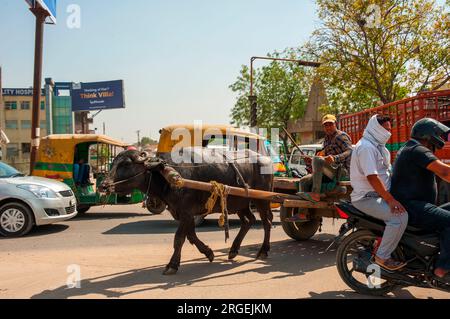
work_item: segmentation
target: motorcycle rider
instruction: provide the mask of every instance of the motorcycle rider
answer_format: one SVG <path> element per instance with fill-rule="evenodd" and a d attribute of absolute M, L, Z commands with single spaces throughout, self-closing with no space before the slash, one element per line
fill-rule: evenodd
<path fill-rule="evenodd" d="M 350 175 L 350 179 L 353 190 L 351 197 L 353 206 L 369 215 L 384 221 L 386 225 L 382 239 L 375 256 L 374 262 L 384 268 L 392 271 L 400 269 L 407 264 L 396 260 L 391 257 L 392 253 L 396 248 L 407 226 L 408 216 L 404 207 L 396 199 L 397 197 L 389 192 L 391 180 L 391 174 L 390 153 L 386 147 L 387 142 L 391 136 L 391 121 L 389 117 L 378 115 L 373 115 L 369 121 L 362 138 L 356 145 L 351 158 Z"/>
<path fill-rule="evenodd" d="M 443 148 L 444 144 L 448 139 L 450 128 L 431 118 L 424 118 L 415 123 L 411 132 L 411 138 L 399 152 L 395 163 L 393 172 L 391 192 L 406 208 L 409 214 L 409 224 L 427 231 L 440 231 L 440 254 L 435 267 L 434 274 L 442 279 L 450 270 L 450 211 L 435 205 L 437 198 L 437 192 L 436 175 L 446 182 L 450 182 L 450 166 L 439 160 L 434 154 L 435 150 Z"/>

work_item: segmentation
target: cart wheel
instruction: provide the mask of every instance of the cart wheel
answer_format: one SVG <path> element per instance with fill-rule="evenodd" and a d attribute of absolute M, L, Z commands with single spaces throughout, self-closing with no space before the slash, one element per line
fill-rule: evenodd
<path fill-rule="evenodd" d="M 293 239 L 299 241 L 304 241 L 310 239 L 316 233 L 320 226 L 321 221 L 320 219 L 316 219 L 305 222 L 288 222 L 284 219 L 291 217 L 299 212 L 299 208 L 287 208 L 283 206 L 280 209 L 280 216 L 282 227 L 286 234 Z M 307 209 L 304 210 L 307 211 Z"/>

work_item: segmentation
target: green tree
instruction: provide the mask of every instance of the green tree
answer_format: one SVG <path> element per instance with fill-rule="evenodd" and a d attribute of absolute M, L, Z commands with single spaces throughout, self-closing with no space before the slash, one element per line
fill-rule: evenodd
<path fill-rule="evenodd" d="M 141 142 L 141 146 L 143 146 L 149 144 L 157 144 L 158 142 L 154 140 L 149 137 L 142 137 Z"/>
<path fill-rule="evenodd" d="M 450 79 L 450 23 L 449 14 L 441 7 L 437 6 L 434 0 L 317 0 L 319 17 L 322 21 L 321 25 L 313 34 L 311 39 L 304 49 L 323 63 L 317 72 L 324 82 L 330 104 L 322 110 L 337 113 L 355 111 L 373 106 L 380 102 L 389 103 L 420 91 L 438 88 Z"/>
<path fill-rule="evenodd" d="M 305 109 L 309 87 L 310 72 L 306 68 L 293 63 L 272 61 L 271 63 L 260 68 L 254 69 L 254 93 L 258 98 L 258 109 L 257 114 L 259 127 L 268 129 L 268 133 L 270 133 L 270 129 L 275 128 L 287 127 L 289 121 L 293 119 L 297 119 L 303 116 Z M 248 98 L 250 91 L 250 72 L 249 67 L 244 65 L 240 70 L 240 74 L 235 82 L 229 88 L 237 94 L 236 102 L 231 111 L 231 123 L 240 126 L 249 126 L 250 118 L 250 106 Z M 296 59 L 298 58 L 298 50 L 290 49 L 285 51 L 281 54 L 276 52 L 269 57 L 278 57 L 285 56 Z"/>

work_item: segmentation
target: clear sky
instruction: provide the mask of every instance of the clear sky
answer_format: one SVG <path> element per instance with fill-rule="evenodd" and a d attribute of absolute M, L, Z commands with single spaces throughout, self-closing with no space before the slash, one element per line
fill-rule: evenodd
<path fill-rule="evenodd" d="M 141 136 L 159 137 L 158 131 L 163 126 L 178 123 L 191 123 L 195 120 L 201 120 L 206 123 L 229 123 L 230 110 L 234 103 L 235 97 L 228 87 L 235 79 L 242 64 L 248 64 L 250 57 L 298 45 L 307 40 L 318 21 L 314 0 L 132 0 L 58 0 L 58 22 L 56 26 L 49 25 L 45 26 L 44 61 L 43 77 L 51 77 L 56 81 L 84 82 L 123 79 L 125 83 L 126 109 L 104 111 L 95 118 L 94 126 L 101 132 L 102 123 L 106 121 L 106 134 L 130 142 L 136 142 L 136 130 L 141 130 Z M 0 64 L 3 68 L 3 87 L 32 87 L 34 44 L 34 16 L 29 12 L 25 0 L 0 0 Z M 67 27 L 67 7 L 71 4 L 78 4 L 81 9 L 81 29 L 71 29 Z"/>

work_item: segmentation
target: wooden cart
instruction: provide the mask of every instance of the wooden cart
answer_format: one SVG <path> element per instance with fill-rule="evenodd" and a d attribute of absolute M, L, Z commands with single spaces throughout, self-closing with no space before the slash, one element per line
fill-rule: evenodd
<path fill-rule="evenodd" d="M 300 241 L 307 240 L 313 236 L 320 228 L 323 217 L 334 218 L 340 218 L 338 211 L 336 210 L 335 203 L 342 199 L 348 199 L 351 189 L 349 182 L 340 182 L 340 186 L 347 186 L 347 194 L 339 196 L 326 196 L 319 202 L 315 203 L 304 200 L 294 194 L 297 193 L 299 178 L 275 178 L 274 187 L 275 192 L 241 188 L 240 187 L 226 186 L 228 195 L 257 199 L 261 199 L 281 204 L 280 213 L 280 218 L 283 229 L 287 235 L 296 240 Z M 210 192 L 213 190 L 213 185 L 209 183 L 185 179 L 173 168 L 166 166 L 162 174 L 169 183 L 176 187 L 182 187 Z M 297 222 L 287 222 L 285 219 L 301 212 L 302 221 Z"/>
<path fill-rule="evenodd" d="M 293 239 L 300 241 L 307 240 L 313 236 L 321 227 L 323 218 L 341 218 L 334 204 L 342 199 L 350 200 L 350 194 L 352 190 L 350 182 L 339 182 L 339 185 L 347 187 L 347 193 L 342 195 L 330 195 L 326 196 L 319 202 L 315 204 L 308 201 L 300 200 L 285 200 L 280 208 L 280 221 L 286 234 Z M 286 178 L 275 178 L 274 183 L 274 191 L 282 193 L 295 194 L 299 189 L 298 185 L 301 178 L 284 177 Z M 299 222 L 290 222 L 284 220 L 293 216 L 300 213 L 303 220 Z"/>

